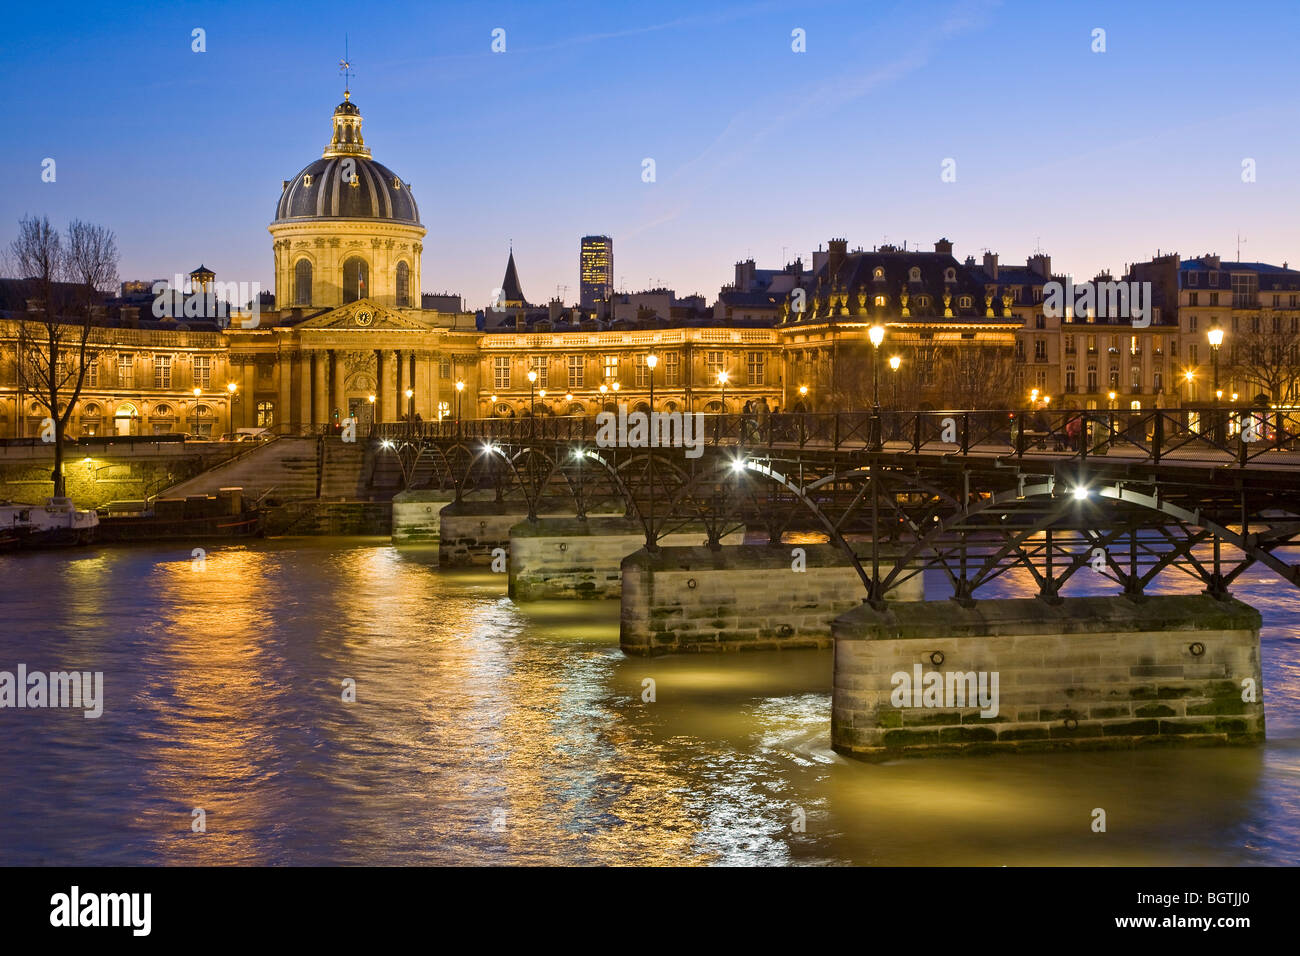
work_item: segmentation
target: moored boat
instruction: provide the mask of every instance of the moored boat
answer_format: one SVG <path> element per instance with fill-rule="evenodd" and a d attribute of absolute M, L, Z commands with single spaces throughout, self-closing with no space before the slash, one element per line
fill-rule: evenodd
<path fill-rule="evenodd" d="M 44 505 L 14 504 L 10 502 L 0 503 L 0 549 L 32 549 L 69 546 L 88 543 L 94 540 L 99 521 L 97 512 L 78 510 L 69 498 L 49 498 Z"/>

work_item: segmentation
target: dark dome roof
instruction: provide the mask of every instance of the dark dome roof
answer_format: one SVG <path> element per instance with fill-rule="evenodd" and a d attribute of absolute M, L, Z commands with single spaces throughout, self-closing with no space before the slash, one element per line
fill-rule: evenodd
<path fill-rule="evenodd" d="M 335 218 L 387 220 L 419 224 L 418 208 L 408 184 L 399 180 L 391 170 L 365 155 L 324 157 L 305 167 L 284 187 L 276 212 L 276 220 Z M 345 162 L 354 172 L 354 181 L 343 181 Z"/>

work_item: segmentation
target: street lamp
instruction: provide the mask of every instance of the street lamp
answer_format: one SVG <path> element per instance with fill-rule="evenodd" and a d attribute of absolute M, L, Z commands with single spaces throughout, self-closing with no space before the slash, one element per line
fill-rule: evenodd
<path fill-rule="evenodd" d="M 653 452 L 648 452 L 649 510 L 647 528 L 647 550 L 652 553 L 658 552 L 657 539 L 654 533 L 654 457 Z M 654 371 L 658 362 L 657 354 L 651 353 L 646 356 L 646 363 L 649 375 L 650 421 L 653 430 L 654 382 Z"/>
<path fill-rule="evenodd" d="M 226 387 L 227 391 L 230 396 L 229 413 L 230 431 L 235 431 L 235 405 L 239 404 L 238 388 L 238 384 L 232 381 L 228 383 Z"/>
<path fill-rule="evenodd" d="M 650 409 L 653 414 L 654 396 L 654 371 L 658 363 L 658 358 L 656 354 L 651 353 L 646 356 L 646 362 L 649 372 Z"/>
<path fill-rule="evenodd" d="M 881 451 L 883 446 L 881 430 L 880 407 L 878 397 L 878 357 L 879 349 L 885 336 L 885 328 L 878 324 L 871 327 L 868 334 L 873 347 L 872 358 L 873 403 L 871 424 L 870 451 Z"/>
<path fill-rule="evenodd" d="M 461 416 L 461 405 L 462 395 L 465 385 L 464 380 L 457 380 L 455 383 L 455 387 L 457 394 L 457 399 L 456 418 L 459 423 Z"/>
<path fill-rule="evenodd" d="M 725 388 L 730 376 L 726 370 L 719 370 L 717 374 L 717 380 L 720 386 L 721 392 L 721 401 L 722 413 L 726 415 L 725 394 Z"/>
<path fill-rule="evenodd" d="M 1215 326 L 1208 330 L 1208 338 L 1212 351 L 1213 373 L 1213 387 L 1217 392 L 1219 388 L 1218 362 L 1219 350 L 1222 344 L 1224 336 L 1224 331 L 1221 327 Z"/>
<path fill-rule="evenodd" d="M 530 384 L 530 418 L 535 416 L 535 384 L 537 380 L 537 372 L 531 368 L 526 376 Z"/>
<path fill-rule="evenodd" d="M 489 418 L 496 418 L 496 408 L 498 397 L 495 393 L 490 396 L 491 406 L 489 412 Z"/>
<path fill-rule="evenodd" d="M 900 369 L 902 358 L 898 355 L 892 355 L 889 360 L 889 365 L 894 375 L 891 376 L 892 387 L 891 388 L 891 404 L 897 407 L 897 373 Z"/>
<path fill-rule="evenodd" d="M 1215 395 L 1214 432 L 1216 440 L 1222 443 L 1223 439 L 1217 406 L 1222 398 L 1222 393 L 1219 382 L 1219 350 L 1224 338 L 1224 330 L 1217 325 L 1208 330 L 1208 339 L 1212 351 L 1213 387 Z"/>

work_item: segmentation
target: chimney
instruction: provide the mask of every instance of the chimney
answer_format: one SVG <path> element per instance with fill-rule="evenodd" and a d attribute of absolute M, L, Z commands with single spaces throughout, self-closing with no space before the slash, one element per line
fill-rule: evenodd
<path fill-rule="evenodd" d="M 1051 280 L 1051 257 L 1043 254 L 1036 254 L 1028 258 L 1027 263 L 1027 267 L 1030 271 L 1046 280 Z"/>
<path fill-rule="evenodd" d="M 812 266 L 812 270 L 815 275 L 827 262 L 828 257 L 828 253 L 821 248 L 820 243 L 818 249 L 813 252 Z"/>
<path fill-rule="evenodd" d="M 996 281 L 998 278 L 998 254 L 990 252 L 985 252 L 983 258 L 983 268 L 990 278 Z"/>
<path fill-rule="evenodd" d="M 752 292 L 755 279 L 756 264 L 752 258 L 735 264 L 735 284 L 737 292 Z"/>
<path fill-rule="evenodd" d="M 945 238 L 942 238 L 934 243 L 934 252 L 937 254 L 948 255 L 952 255 L 953 243 Z"/>
<path fill-rule="evenodd" d="M 847 254 L 847 240 L 843 238 L 830 239 L 828 246 L 829 250 L 828 257 L 828 274 L 833 277 L 841 267 Z"/>

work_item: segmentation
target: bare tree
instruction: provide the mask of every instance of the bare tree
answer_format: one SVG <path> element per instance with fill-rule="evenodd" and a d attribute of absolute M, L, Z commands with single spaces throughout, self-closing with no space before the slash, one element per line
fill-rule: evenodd
<path fill-rule="evenodd" d="M 1269 309 L 1262 309 L 1259 315 L 1247 318 L 1245 330 L 1234 332 L 1230 339 L 1230 355 L 1229 372 L 1234 380 L 1246 386 L 1247 397 L 1253 400 L 1255 394 L 1262 392 L 1275 402 L 1293 402 L 1297 400 L 1300 383 L 1300 316 L 1284 315 Z"/>
<path fill-rule="evenodd" d="M 1008 408 L 1010 396 L 1009 390 L 1014 377 L 1014 363 L 1011 349 L 997 346 L 959 345 L 938 348 L 935 373 L 937 389 L 945 407 L 972 409 Z"/>
<path fill-rule="evenodd" d="M 112 230 L 74 219 L 63 238 L 45 218 L 28 217 L 20 221 L 18 236 L 11 245 L 12 262 L 26 282 L 33 306 L 19 322 L 19 390 L 30 390 L 38 404 L 46 411 L 50 430 L 42 433 L 53 438 L 54 460 L 52 475 L 54 497 L 65 497 L 63 439 L 86 378 L 87 367 L 96 357 L 87 347 L 98 304 L 117 280 L 117 249 Z"/>

